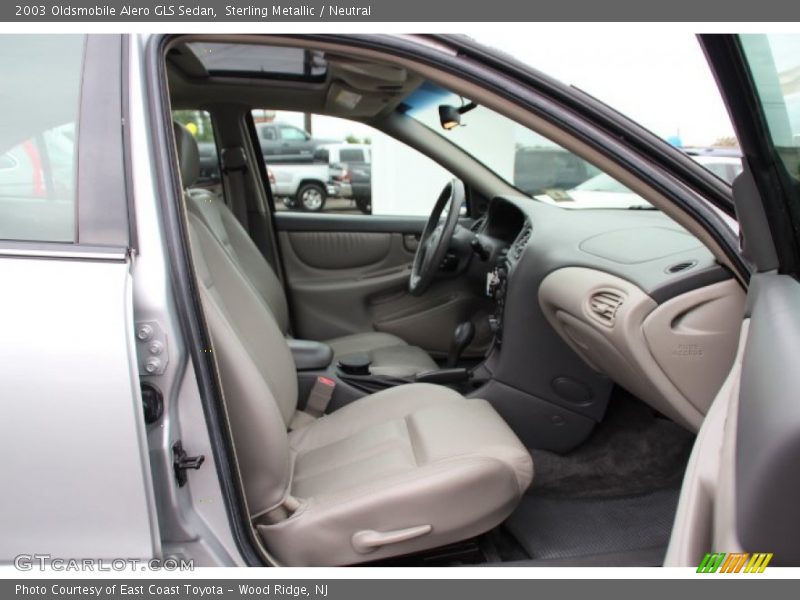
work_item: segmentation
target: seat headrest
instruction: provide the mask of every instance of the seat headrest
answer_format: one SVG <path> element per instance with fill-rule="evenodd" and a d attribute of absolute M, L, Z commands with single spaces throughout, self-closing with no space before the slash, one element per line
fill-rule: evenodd
<path fill-rule="evenodd" d="M 186 188 L 194 184 L 199 177 L 200 171 L 199 156 L 198 145 L 194 137 L 188 129 L 178 122 L 174 122 L 174 130 L 181 175 L 183 187 Z"/>

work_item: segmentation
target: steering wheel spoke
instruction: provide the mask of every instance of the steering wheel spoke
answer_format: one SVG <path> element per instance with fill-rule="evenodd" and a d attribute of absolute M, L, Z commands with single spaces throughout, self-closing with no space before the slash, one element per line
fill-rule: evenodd
<path fill-rule="evenodd" d="M 412 271 L 409 280 L 409 292 L 413 295 L 420 295 L 426 291 L 434 279 L 444 258 L 457 227 L 460 213 L 465 200 L 465 191 L 463 183 L 457 179 L 453 179 L 445 185 L 431 213 L 421 236 L 412 267 Z"/>

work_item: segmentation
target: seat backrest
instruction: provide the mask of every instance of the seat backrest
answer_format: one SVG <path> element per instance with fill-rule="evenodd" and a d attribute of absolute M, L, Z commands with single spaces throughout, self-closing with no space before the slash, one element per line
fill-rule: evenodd
<path fill-rule="evenodd" d="M 235 216 L 232 210 L 214 194 L 202 189 L 190 189 L 199 176 L 199 165 L 197 144 L 192 134 L 177 122 L 175 128 L 178 151 L 184 187 L 190 190 L 186 207 L 201 219 L 229 254 L 236 265 L 268 305 L 283 334 L 287 335 L 289 331 L 289 312 L 284 290 L 279 279 L 250 236 Z"/>
<path fill-rule="evenodd" d="M 263 297 L 244 275 L 230 253 L 198 214 L 188 211 L 188 224 L 192 256 L 200 295 L 213 345 L 212 351 L 218 366 L 231 427 L 236 433 L 234 444 L 251 514 L 254 518 L 279 506 L 288 494 L 291 478 L 291 461 L 287 430 L 297 404 L 297 378 L 294 362 L 282 331 Z"/>

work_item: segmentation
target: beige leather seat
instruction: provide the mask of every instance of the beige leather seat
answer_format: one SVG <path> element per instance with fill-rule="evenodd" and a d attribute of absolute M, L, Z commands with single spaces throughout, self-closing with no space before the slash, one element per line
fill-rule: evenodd
<path fill-rule="evenodd" d="M 188 209 L 200 217 L 230 254 L 239 269 L 269 306 L 283 334 L 288 335 L 290 322 L 285 294 L 280 281 L 253 241 L 228 207 L 207 190 L 195 189 L 189 192 Z M 386 333 L 372 331 L 325 340 L 333 348 L 335 361 L 353 354 L 366 354 L 370 359 L 372 372 L 376 374 L 403 377 L 436 369 L 437 365 L 425 351 L 418 347 L 410 346 L 399 337 Z M 185 128 L 176 123 L 175 132 L 178 145 L 183 183 L 186 188 L 194 184 L 199 175 L 199 168 L 197 144 L 193 137 Z"/>
<path fill-rule="evenodd" d="M 243 479 L 250 516 L 270 553 L 284 565 L 330 565 L 353 564 L 429 549 L 474 536 L 497 526 L 511 513 L 532 480 L 532 458 L 507 425 L 485 400 L 464 398 L 447 388 L 425 384 L 404 385 L 362 398 L 333 413 L 287 432 L 297 408 L 297 382 L 294 364 L 279 322 L 275 319 L 262 293 L 245 277 L 229 249 L 225 248 L 203 219 L 192 211 L 188 213 L 191 249 L 202 302 L 223 387 L 239 468 Z"/>

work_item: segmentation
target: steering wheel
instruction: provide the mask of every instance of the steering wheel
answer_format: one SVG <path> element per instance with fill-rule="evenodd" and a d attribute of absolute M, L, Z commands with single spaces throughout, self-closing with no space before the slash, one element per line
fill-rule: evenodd
<path fill-rule="evenodd" d="M 465 200 L 465 189 L 463 183 L 457 179 L 452 179 L 442 190 L 422 233 L 412 266 L 409 282 L 409 291 L 412 295 L 419 296 L 425 292 L 433 280 L 446 254 L 459 220 L 461 208 Z"/>

